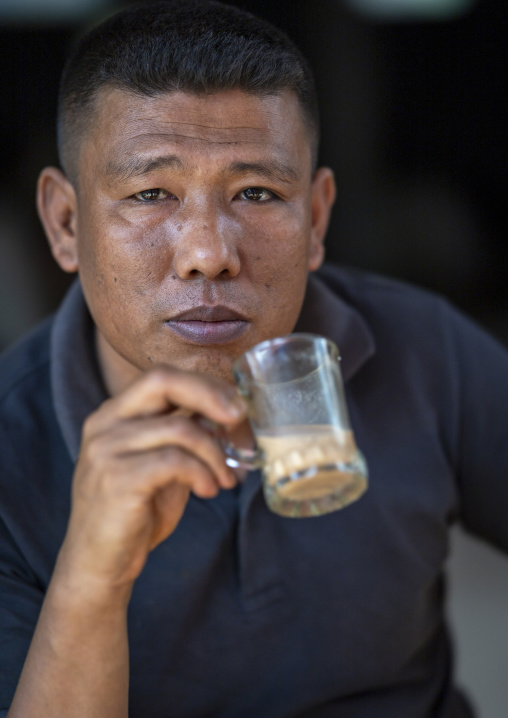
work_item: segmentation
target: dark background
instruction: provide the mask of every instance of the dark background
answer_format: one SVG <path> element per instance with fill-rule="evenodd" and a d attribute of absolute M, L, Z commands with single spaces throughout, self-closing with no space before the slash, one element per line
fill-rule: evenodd
<path fill-rule="evenodd" d="M 508 148 L 506 91 L 508 11 L 506 0 L 477 0 L 466 13 L 444 21 L 375 21 L 355 12 L 342 0 L 311 0 L 297 3 L 279 0 L 231 2 L 261 15 L 283 28 L 309 57 L 317 78 L 322 104 L 322 162 L 333 167 L 337 176 L 338 196 L 328 242 L 329 259 L 392 275 L 442 292 L 503 340 L 508 342 L 508 321 L 505 309 L 508 292 L 505 271 L 508 262 L 505 182 Z M 21 22 L 5 21 L 0 26 L 0 164 L 0 347 L 12 342 L 20 333 L 56 307 L 70 280 L 53 263 L 34 209 L 34 189 L 38 173 L 43 165 L 57 163 L 54 120 L 58 77 L 69 47 L 78 30 L 128 3 L 110 1 L 88 16 L 58 22 L 42 17 Z"/>

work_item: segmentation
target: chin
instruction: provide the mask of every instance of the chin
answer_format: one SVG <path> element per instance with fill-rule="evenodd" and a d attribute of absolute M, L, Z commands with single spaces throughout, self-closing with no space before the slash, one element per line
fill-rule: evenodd
<path fill-rule="evenodd" d="M 220 352 L 209 349 L 194 351 L 190 356 L 177 359 L 161 360 L 162 363 L 184 370 L 219 377 L 233 384 L 232 366 L 236 358 Z"/>

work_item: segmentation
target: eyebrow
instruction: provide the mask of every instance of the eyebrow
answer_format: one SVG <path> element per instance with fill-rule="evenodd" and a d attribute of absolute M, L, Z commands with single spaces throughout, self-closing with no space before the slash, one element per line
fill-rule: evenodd
<path fill-rule="evenodd" d="M 273 160 L 265 162 L 256 163 L 240 162 L 242 161 L 233 162 L 229 165 L 226 171 L 227 174 L 236 175 L 256 174 L 270 180 L 278 180 L 287 183 L 292 183 L 298 181 L 298 173 L 292 166 Z"/>
<path fill-rule="evenodd" d="M 124 161 L 110 160 L 106 166 L 106 173 L 108 177 L 119 179 L 125 181 L 133 177 L 142 176 L 154 171 L 167 168 L 174 169 L 182 169 L 184 165 L 181 159 L 175 155 L 163 155 L 163 156 L 144 158 L 130 158 Z"/>
<path fill-rule="evenodd" d="M 164 155 L 155 157 L 141 158 L 132 157 L 126 160 L 110 160 L 106 166 L 106 173 L 108 177 L 125 181 L 133 177 L 143 176 L 161 169 L 183 169 L 185 165 L 181 158 L 176 155 Z M 287 164 L 272 160 L 260 162 L 252 162 L 234 161 L 225 169 L 224 175 L 241 176 L 249 174 L 255 174 L 270 180 L 277 180 L 286 183 L 295 183 L 298 179 L 298 173 L 294 168 Z"/>

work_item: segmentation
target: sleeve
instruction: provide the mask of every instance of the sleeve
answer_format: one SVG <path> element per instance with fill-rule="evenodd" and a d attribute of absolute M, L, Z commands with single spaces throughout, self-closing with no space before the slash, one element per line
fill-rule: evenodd
<path fill-rule="evenodd" d="M 44 597 L 44 593 L 36 577 L 28 566 L 1 517 L 0 518 L 0 718 L 5 718 L 13 697 L 36 625 Z"/>
<path fill-rule="evenodd" d="M 466 530 L 488 541 L 508 553 L 508 350 L 468 319 L 449 307 L 450 313 L 449 336 L 452 346 L 452 361 L 450 382 L 456 386 L 457 417 L 456 438 L 455 473 L 459 497 L 459 518 Z"/>

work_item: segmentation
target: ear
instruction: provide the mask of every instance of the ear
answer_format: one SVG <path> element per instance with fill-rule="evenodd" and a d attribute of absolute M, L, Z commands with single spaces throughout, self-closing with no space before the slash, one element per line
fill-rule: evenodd
<path fill-rule="evenodd" d="M 69 181 L 61 171 L 54 167 L 47 167 L 41 172 L 37 187 L 37 209 L 52 251 L 53 256 L 61 268 L 67 272 L 76 272 L 78 267 L 77 242 L 77 198 L 75 190 Z"/>
<path fill-rule="evenodd" d="M 324 241 L 329 222 L 332 207 L 334 203 L 336 195 L 336 189 L 333 171 L 325 167 L 321 167 L 315 173 L 312 181 L 311 194 L 311 222 L 312 220 L 309 260 L 309 271 L 315 271 L 322 264 L 325 254 Z"/>

